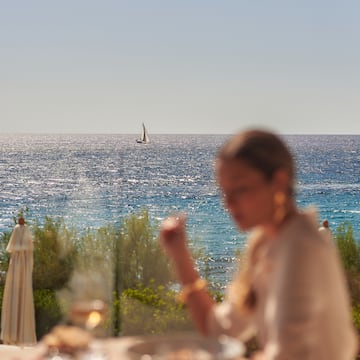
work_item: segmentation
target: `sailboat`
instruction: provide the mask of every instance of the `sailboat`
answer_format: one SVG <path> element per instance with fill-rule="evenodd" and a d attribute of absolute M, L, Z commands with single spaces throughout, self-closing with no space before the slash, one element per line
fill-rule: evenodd
<path fill-rule="evenodd" d="M 142 124 L 142 130 L 140 138 L 136 139 L 136 141 L 137 143 L 146 144 L 150 142 L 150 141 L 147 130 L 143 122 Z"/>

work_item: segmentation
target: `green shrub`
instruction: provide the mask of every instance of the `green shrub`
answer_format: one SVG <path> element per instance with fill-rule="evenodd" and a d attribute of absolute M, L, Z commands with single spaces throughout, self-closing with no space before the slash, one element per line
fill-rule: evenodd
<path fill-rule="evenodd" d="M 134 288 L 140 283 L 144 286 L 148 286 L 154 282 L 157 284 L 165 284 L 174 279 L 170 264 L 159 245 L 157 238 L 157 227 L 152 225 L 149 219 L 148 211 L 144 210 L 136 214 L 130 215 L 122 221 L 119 251 L 115 260 L 118 264 L 118 280 L 117 289 L 123 289 Z"/>
<path fill-rule="evenodd" d="M 34 292 L 34 303 L 35 311 L 36 327 L 36 331 L 37 339 L 39 340 L 64 318 L 57 300 L 55 291 L 47 289 L 35 289 Z"/>
<path fill-rule="evenodd" d="M 352 313 L 355 327 L 360 334 L 360 304 L 357 304 L 352 307 Z"/>
<path fill-rule="evenodd" d="M 76 233 L 68 230 L 62 219 L 52 219 L 46 216 L 44 226 L 35 225 L 33 228 L 34 244 L 34 258 L 33 285 L 34 289 L 60 289 L 67 283 L 74 269 L 77 257 L 76 238 Z"/>
<path fill-rule="evenodd" d="M 335 236 L 335 240 L 342 262 L 345 272 L 352 302 L 352 313 L 353 323 L 359 335 L 360 333 L 360 247 L 359 242 L 355 240 L 352 225 L 348 222 L 344 222 L 336 229 Z M 360 359 L 360 354 L 359 352 L 357 359 Z"/>
<path fill-rule="evenodd" d="M 360 247 L 358 242 L 354 238 L 352 225 L 348 222 L 344 222 L 336 229 L 335 236 L 335 242 L 337 246 L 342 262 L 346 274 L 347 280 L 352 302 L 353 305 L 356 306 L 360 303 Z"/>
<path fill-rule="evenodd" d="M 119 299 L 123 290 L 136 287 L 140 283 L 143 287 L 164 284 L 168 284 L 174 277 L 168 260 L 161 249 L 157 240 L 157 226 L 151 224 L 147 210 L 143 210 L 136 214 L 131 214 L 123 219 L 120 226 L 110 225 L 94 230 L 89 230 L 79 239 L 77 247 L 78 251 L 77 264 L 75 274 L 78 272 L 85 274 L 94 274 L 94 271 L 102 273 L 103 282 L 102 286 L 107 293 L 105 297 L 110 303 L 112 298 Z M 113 316 L 113 325 L 114 331 L 118 331 L 121 325 L 118 311 L 114 311 Z"/>
<path fill-rule="evenodd" d="M 36 332 L 39 339 L 64 318 L 58 295 L 58 289 L 70 289 L 72 276 L 80 272 L 91 274 L 96 272 L 102 275 L 112 311 L 112 335 L 162 334 L 171 331 L 184 331 L 194 329 L 184 306 L 176 302 L 176 292 L 170 288 L 175 280 L 168 260 L 160 248 L 157 239 L 158 226 L 151 224 L 147 211 L 143 210 L 136 214 L 131 214 L 122 220 L 121 226 L 110 225 L 94 230 L 88 230 L 81 236 L 65 227 L 64 220 L 45 218 L 44 226 L 34 225 L 32 230 L 34 237 L 34 300 L 36 319 Z M 345 222 L 336 229 L 335 239 L 347 276 L 353 305 L 352 310 L 355 327 L 360 333 L 360 246 L 354 238 L 352 226 L 349 222 Z M 3 233 L 0 238 L 0 306 L 2 299 L 4 276 L 8 267 L 9 255 L 5 252 L 11 233 Z M 204 276 L 208 277 L 208 260 L 201 249 L 195 249 L 193 253 L 196 259 L 205 263 Z M 209 283 L 210 292 L 217 301 L 221 301 L 224 295 Z"/>
<path fill-rule="evenodd" d="M 121 330 L 121 335 L 162 334 L 171 331 L 178 331 L 193 330 L 193 326 L 188 316 L 187 309 L 176 301 L 176 293 L 172 290 L 167 289 L 163 286 L 145 287 L 139 284 L 136 288 L 123 291 L 120 300 Z"/>
<path fill-rule="evenodd" d="M 10 254 L 6 252 L 6 248 L 9 242 L 11 234 L 11 232 L 5 232 L 1 234 L 0 239 L 0 286 L 4 286 L 6 277 L 6 273 L 8 269 L 9 264 Z"/>
<path fill-rule="evenodd" d="M 344 267 L 346 271 L 355 272 L 360 273 L 360 249 L 359 244 L 354 238 L 352 225 L 348 222 L 343 222 L 336 230 L 335 239 Z"/>

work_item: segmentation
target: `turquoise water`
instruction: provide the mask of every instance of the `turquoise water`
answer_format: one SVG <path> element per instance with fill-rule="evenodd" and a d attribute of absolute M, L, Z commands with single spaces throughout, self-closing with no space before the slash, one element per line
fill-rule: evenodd
<path fill-rule="evenodd" d="M 210 265 L 211 276 L 223 282 L 229 279 L 234 269 L 234 251 L 245 244 L 245 235 L 237 232 L 222 206 L 213 174 L 213 162 L 216 151 L 228 136 L 222 135 L 151 135 L 152 143 L 145 145 L 135 143 L 136 135 L 0 135 L 0 232 L 11 231 L 13 224 L 13 217 L 20 208 L 28 207 L 27 221 L 43 221 L 46 215 L 63 217 L 68 225 L 77 227 L 80 231 L 89 228 L 95 228 L 110 223 L 120 223 L 122 217 L 144 208 L 149 209 L 151 219 L 156 222 L 173 213 L 184 212 L 188 214 L 188 229 L 191 238 L 206 249 L 211 258 Z M 344 221 L 350 221 L 353 225 L 356 238 L 360 239 L 360 136 L 297 136 L 284 136 L 295 156 L 298 170 L 297 189 L 297 201 L 300 207 L 314 205 L 319 209 L 320 219 L 327 218 L 333 230 Z"/>

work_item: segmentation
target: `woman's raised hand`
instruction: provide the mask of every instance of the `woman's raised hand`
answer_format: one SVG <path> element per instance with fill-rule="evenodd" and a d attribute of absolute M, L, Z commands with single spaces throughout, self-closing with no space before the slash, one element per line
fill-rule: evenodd
<path fill-rule="evenodd" d="M 186 216 L 182 214 L 177 216 L 170 217 L 163 221 L 160 228 L 159 239 L 161 245 L 167 254 L 172 257 L 176 257 L 179 250 L 184 250 L 186 247 Z"/>

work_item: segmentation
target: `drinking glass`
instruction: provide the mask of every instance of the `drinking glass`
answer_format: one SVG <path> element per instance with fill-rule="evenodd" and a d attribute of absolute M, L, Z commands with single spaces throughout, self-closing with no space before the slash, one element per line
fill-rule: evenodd
<path fill-rule="evenodd" d="M 84 272 L 75 272 L 69 284 L 69 288 L 67 289 L 67 293 L 64 298 L 67 303 L 66 307 L 67 321 L 72 325 L 80 327 L 88 331 L 95 337 L 104 337 L 109 335 L 111 328 L 110 323 L 109 308 L 110 296 L 109 285 L 101 272 L 89 271 Z"/>
<path fill-rule="evenodd" d="M 110 299 L 111 299 L 111 280 L 101 268 L 97 271 L 91 270 L 75 271 L 67 287 L 58 293 L 59 301 L 66 316 L 66 323 L 83 329 L 92 335 L 92 339 L 87 350 L 77 355 L 81 359 L 89 360 L 100 359 L 107 359 L 104 343 L 101 339 L 110 336 L 111 332 Z"/>

